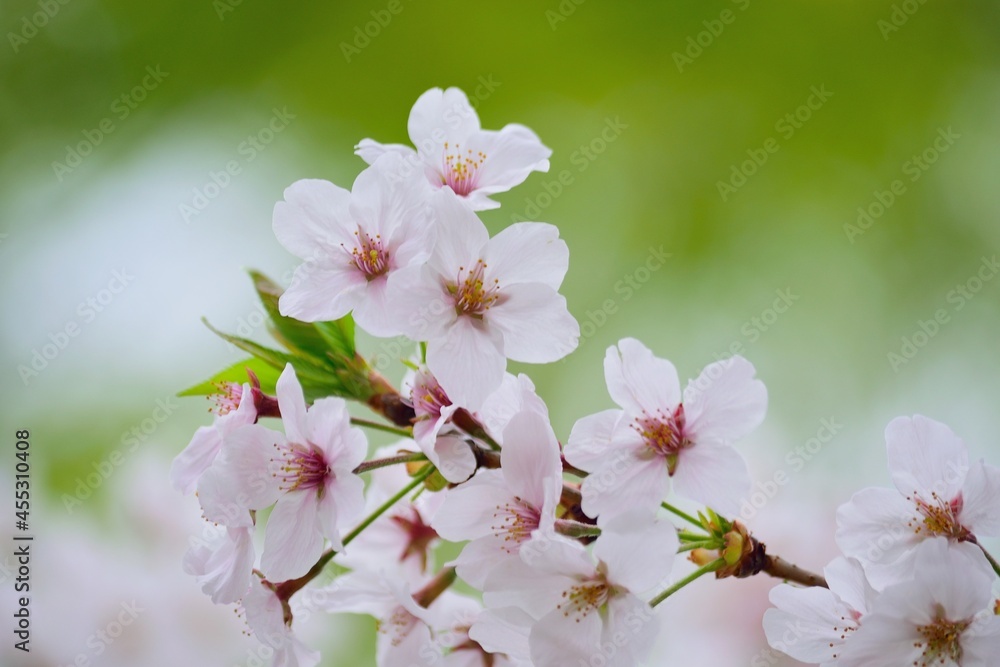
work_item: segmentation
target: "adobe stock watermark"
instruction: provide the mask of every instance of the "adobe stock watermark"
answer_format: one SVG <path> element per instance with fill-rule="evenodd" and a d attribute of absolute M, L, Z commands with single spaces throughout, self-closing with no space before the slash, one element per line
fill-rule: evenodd
<path fill-rule="evenodd" d="M 888 41 L 891 34 L 898 32 L 921 7 L 925 4 L 927 0 L 903 0 L 902 2 L 893 4 L 891 13 L 887 19 L 879 19 L 876 24 L 884 40 Z"/>
<path fill-rule="evenodd" d="M 900 170 L 903 176 L 907 177 L 906 182 L 901 178 L 894 179 L 887 190 L 877 190 L 873 192 L 873 199 L 866 205 L 857 208 L 858 216 L 854 224 L 844 223 L 843 228 L 849 242 L 854 244 L 857 237 L 861 236 L 869 230 L 908 189 L 907 180 L 910 184 L 916 182 L 962 137 L 949 126 L 945 128 L 938 128 L 937 136 L 924 150 L 902 163 Z"/>
<path fill-rule="evenodd" d="M 38 34 L 60 11 L 62 7 L 68 4 L 72 0 L 38 0 L 37 4 L 38 10 L 22 17 L 19 32 L 8 32 L 7 36 L 14 53 L 17 54 L 22 46 L 26 44 Z"/>
<path fill-rule="evenodd" d="M 32 349 L 29 362 L 20 364 L 17 369 L 20 378 L 24 385 L 28 386 L 31 380 L 37 377 L 69 346 L 70 342 L 80 334 L 85 326 L 91 323 L 112 304 L 116 298 L 136 279 L 124 268 L 112 272 L 112 277 L 104 287 L 78 304 L 75 317 L 68 320 L 57 330 L 48 334 L 46 343 Z"/>
<path fill-rule="evenodd" d="M 243 4 L 243 0 L 213 0 L 212 5 L 220 21 L 225 21 L 226 15 L 235 11 L 237 7 Z"/>
<path fill-rule="evenodd" d="M 83 139 L 73 145 L 66 144 L 64 157 L 61 162 L 57 160 L 51 163 L 55 175 L 60 182 L 82 164 L 84 159 L 112 133 L 119 127 L 119 123 L 124 122 L 153 91 L 169 76 L 169 72 L 162 71 L 160 65 L 145 67 L 146 74 L 139 83 L 113 100 L 109 107 L 110 115 L 100 120 L 95 127 L 82 130 Z"/>
<path fill-rule="evenodd" d="M 731 9 L 727 8 L 721 11 L 717 18 L 701 21 L 705 29 L 693 35 L 687 36 L 685 51 L 674 51 L 672 55 L 673 60 L 680 73 L 684 73 L 684 68 L 693 64 L 723 33 L 728 25 L 732 25 L 739 15 Z M 740 11 L 744 11 L 751 5 L 751 0 L 731 0 Z"/>
<path fill-rule="evenodd" d="M 551 8 L 546 10 L 544 15 L 551 29 L 555 32 L 559 25 L 569 19 L 576 11 L 578 7 L 584 4 L 587 0 L 561 0 L 557 6 L 553 9 Z"/>
<path fill-rule="evenodd" d="M 752 520 L 762 508 L 777 496 L 781 489 L 791 481 L 791 476 L 800 472 L 845 428 L 835 417 L 821 418 L 819 427 L 813 436 L 787 452 L 784 458 L 785 466 L 777 469 L 765 480 L 756 480 L 748 496 L 743 499 L 739 510 L 740 518 L 745 522 Z"/>
<path fill-rule="evenodd" d="M 62 493 L 61 500 L 65 509 L 71 515 L 123 466 L 127 461 L 174 413 L 179 406 L 172 395 L 155 400 L 153 409 L 148 416 L 121 434 L 120 447 L 112 450 L 99 460 L 91 462 L 91 470 L 86 474 L 75 478 L 75 485 L 72 493 Z"/>
<path fill-rule="evenodd" d="M 405 8 L 402 0 L 389 0 L 385 6 L 379 9 L 374 9 L 369 12 L 371 19 L 363 24 L 356 25 L 353 30 L 353 37 L 351 42 L 340 41 L 339 47 L 348 64 L 375 40 Z"/>
<path fill-rule="evenodd" d="M 227 161 L 219 170 L 210 170 L 204 183 L 200 186 L 192 188 L 192 199 L 178 204 L 178 210 L 185 223 L 190 223 L 192 219 L 201 214 L 232 182 L 250 164 L 285 130 L 296 115 L 289 112 L 286 107 L 272 109 L 272 116 L 265 125 L 249 135 L 237 145 L 235 153 L 238 157 Z"/>
<path fill-rule="evenodd" d="M 600 131 L 588 142 L 582 144 L 569 155 L 570 164 L 574 166 L 577 174 L 585 172 L 621 135 L 630 125 L 621 121 L 619 116 L 606 118 Z M 524 201 L 525 205 L 520 213 L 512 213 L 509 220 L 513 223 L 538 220 L 542 213 L 576 181 L 575 171 L 568 168 L 562 170 L 552 179 L 541 182 L 544 191 L 532 197 L 526 197 Z"/>
<path fill-rule="evenodd" d="M 748 159 L 731 165 L 729 179 L 717 181 L 716 186 L 722 201 L 725 202 L 742 187 L 765 165 L 771 156 L 780 150 L 781 145 L 778 139 L 772 136 L 764 140 L 760 147 L 746 149 Z M 810 94 L 805 102 L 780 118 L 774 124 L 774 129 L 785 142 L 792 139 L 795 135 L 834 94 L 826 89 L 825 84 L 810 87 Z"/>
<path fill-rule="evenodd" d="M 1000 265 L 995 254 L 991 257 L 982 257 L 977 271 L 971 276 L 948 291 L 945 296 L 945 303 L 949 306 L 939 308 L 927 319 L 918 320 L 916 328 L 910 333 L 901 337 L 899 349 L 887 352 L 887 360 L 892 370 L 896 372 L 915 358 L 920 351 L 928 345 L 931 340 L 939 334 L 943 327 L 952 321 L 952 315 L 959 312 L 1000 272 Z"/>
<path fill-rule="evenodd" d="M 787 288 L 774 290 L 775 297 L 770 305 L 745 321 L 739 328 L 741 338 L 735 340 L 728 346 L 724 352 L 713 355 L 716 361 L 720 361 L 736 355 L 746 355 L 747 345 L 755 343 L 778 322 L 782 315 L 787 313 L 802 296 L 792 292 L 791 288 Z"/>
<path fill-rule="evenodd" d="M 104 654 L 125 632 L 139 617 L 141 613 L 146 610 L 138 605 L 134 599 L 130 602 L 122 602 L 116 616 L 104 626 L 87 637 L 85 644 L 85 649 L 76 654 L 71 663 L 66 663 L 65 667 L 89 667 L 98 663 L 93 661 Z"/>

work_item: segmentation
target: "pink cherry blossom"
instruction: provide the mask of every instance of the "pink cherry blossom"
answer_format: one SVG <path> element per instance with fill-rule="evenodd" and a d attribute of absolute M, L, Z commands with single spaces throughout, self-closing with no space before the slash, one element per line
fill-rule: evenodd
<path fill-rule="evenodd" d="M 292 619 L 288 605 L 277 596 L 274 585 L 254 576 L 249 591 L 242 601 L 242 607 L 247 624 L 257 639 L 274 650 L 273 667 L 314 667 L 319 664 L 321 657 L 319 652 L 311 650 L 294 635 L 291 627 Z"/>
<path fill-rule="evenodd" d="M 193 492 L 201 475 L 209 468 L 216 458 L 222 446 L 223 437 L 242 426 L 254 424 L 258 418 L 251 384 L 235 385 L 231 383 L 224 387 L 217 401 L 218 415 L 211 426 L 198 428 L 189 444 L 173 461 L 170 472 L 170 479 L 173 486 L 184 494 Z"/>
<path fill-rule="evenodd" d="M 748 434 L 764 420 L 768 395 L 762 382 L 754 378 L 755 369 L 748 361 L 739 356 L 709 364 L 696 379 L 689 382 L 682 395 L 676 370 L 668 360 L 658 358 L 638 340 L 627 338 L 608 349 L 605 360 L 605 374 L 609 393 L 621 410 L 608 410 L 580 419 L 573 428 L 564 452 L 569 463 L 591 474 L 582 482 L 583 510 L 591 516 L 614 515 L 638 506 L 652 511 L 666 498 L 672 478 L 674 490 L 680 495 L 705 504 L 730 516 L 738 512 L 739 502 L 749 490 L 750 480 L 744 459 L 729 443 Z"/>
<path fill-rule="evenodd" d="M 450 483 L 461 483 L 468 479 L 476 469 L 475 456 L 462 435 L 449 425 L 451 418 L 460 406 L 453 403 L 448 395 L 428 369 L 421 367 L 404 381 L 404 388 L 409 390 L 411 404 L 416 415 L 413 425 L 413 435 L 415 441 L 433 464 Z"/>
<path fill-rule="evenodd" d="M 1000 651 L 1000 618 L 992 611 L 991 576 L 975 567 L 969 567 L 967 556 L 950 548 L 947 539 L 939 537 L 924 541 L 916 551 L 914 578 L 887 587 L 875 601 L 859 628 L 845 644 L 837 667 L 874 667 L 884 665 L 904 665 L 918 667 L 988 667 L 996 664 Z"/>
<path fill-rule="evenodd" d="M 515 223 L 490 240 L 484 224 L 449 191 L 439 191 L 431 200 L 437 227 L 437 242 L 430 260 L 424 266 L 413 266 L 398 272 L 395 311 L 398 326 L 413 340 L 427 341 L 427 367 L 453 402 L 475 411 L 502 382 L 507 359 L 531 363 L 546 363 L 558 360 L 576 348 L 580 326 L 567 310 L 565 299 L 557 292 L 568 268 L 568 250 L 554 226 L 542 223 Z"/>
<path fill-rule="evenodd" d="M 1000 469 L 981 462 L 970 463 L 966 445 L 943 423 L 918 415 L 911 418 L 901 417 L 893 420 L 886 429 L 885 434 L 890 473 L 896 489 L 869 488 L 856 493 L 851 500 L 840 507 L 837 514 L 837 541 L 843 552 L 864 562 L 873 582 L 881 586 L 911 574 L 914 547 L 930 538 L 945 537 L 950 548 L 961 551 L 984 567 L 989 567 L 976 543 L 978 537 L 1000 535 Z"/>
<path fill-rule="evenodd" d="M 532 171 L 548 172 L 551 152 L 529 128 L 516 124 L 509 124 L 499 131 L 481 130 L 478 116 L 463 91 L 457 88 L 433 88 L 421 95 L 412 108 L 408 123 L 409 136 L 416 149 L 399 144 L 382 144 L 366 138 L 357 146 L 356 153 L 371 165 L 384 154 L 396 154 L 405 158 L 408 170 L 421 173 L 431 188 L 447 187 L 463 198 L 473 210 L 497 208 L 500 204 L 490 199 L 490 195 L 506 191 L 524 181 Z"/>
<path fill-rule="evenodd" d="M 823 571 L 830 589 L 819 587 L 804 588 L 787 584 L 780 584 L 771 590 L 770 599 L 775 608 L 769 609 L 764 616 L 763 625 L 769 644 L 774 648 L 800 661 L 830 667 L 836 664 L 844 645 L 858 628 L 878 594 L 869 583 L 859 561 L 841 557 L 830 563 Z"/>
<path fill-rule="evenodd" d="M 249 510 L 259 510 L 275 504 L 267 523 L 261 568 L 272 581 L 286 581 L 305 574 L 322 553 L 325 537 L 339 550 L 341 531 L 359 516 L 364 504 L 362 480 L 351 471 L 363 460 L 367 450 L 366 438 L 361 431 L 351 426 L 345 402 L 338 398 L 320 398 L 308 409 L 293 367 L 289 363 L 278 380 L 277 393 L 285 434 L 258 425 L 241 427 L 227 437 L 216 463 L 204 475 L 200 498 L 207 519 L 225 522 L 229 516 L 228 507 L 235 504 Z"/>
<path fill-rule="evenodd" d="M 194 576 L 206 594 L 217 604 L 227 604 L 237 602 L 248 592 L 255 556 L 253 541 L 253 531 L 251 527 L 242 527 L 232 528 L 220 527 L 207 536 L 207 540 L 192 540 L 193 544 L 185 555 L 183 564 L 185 572 Z"/>
<path fill-rule="evenodd" d="M 278 239 L 290 252 L 307 261 L 296 269 L 290 285 L 278 302 L 281 314 L 309 322 L 339 319 L 352 311 L 359 326 L 375 336 L 389 336 L 399 334 L 387 309 L 393 274 L 402 268 L 425 261 L 433 241 L 433 230 L 428 223 L 425 211 L 426 193 L 417 181 L 395 177 L 402 162 L 398 155 L 388 155 L 358 175 L 350 192 L 322 180 L 297 181 L 284 192 L 285 200 L 275 205 L 272 227 Z"/>
<path fill-rule="evenodd" d="M 675 528 L 667 522 L 657 522 L 645 512 L 631 512 L 609 521 L 594 544 L 592 556 L 582 544 L 559 536 L 542 536 L 539 544 L 522 547 L 520 559 L 509 559 L 498 565 L 487 579 L 484 589 L 484 601 L 488 609 L 518 608 L 530 623 L 528 639 L 531 661 L 537 667 L 563 667 L 567 665 L 589 664 L 593 656 L 602 654 L 608 666 L 631 667 L 642 662 L 652 650 L 659 624 L 646 596 L 665 586 L 678 545 Z M 485 646 L 504 648 L 504 641 L 512 641 L 516 650 L 517 634 L 492 622 L 485 629 L 474 626 L 472 634 Z M 507 620 L 517 623 L 517 615 L 508 615 Z"/>
<path fill-rule="evenodd" d="M 471 480 L 449 492 L 433 521 L 434 527 L 442 537 L 451 541 L 472 540 L 464 548 L 456 563 L 457 573 L 467 582 L 477 588 L 482 588 L 490 572 L 500 563 L 512 557 L 517 558 L 521 547 L 537 530 L 549 535 L 554 530 L 555 514 L 562 488 L 562 472 L 558 442 L 546 418 L 536 412 L 526 411 L 513 417 L 504 431 L 500 470 L 482 470 Z"/>

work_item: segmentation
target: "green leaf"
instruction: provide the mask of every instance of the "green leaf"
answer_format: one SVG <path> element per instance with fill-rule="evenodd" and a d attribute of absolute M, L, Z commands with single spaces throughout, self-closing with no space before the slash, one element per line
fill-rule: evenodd
<path fill-rule="evenodd" d="M 268 329 L 278 342 L 290 351 L 296 351 L 324 360 L 327 343 L 325 339 L 313 324 L 304 322 L 281 315 L 279 308 L 279 300 L 284 290 L 280 286 L 258 271 L 250 270 L 249 274 L 254 283 L 255 289 L 270 319 Z"/>
<path fill-rule="evenodd" d="M 280 373 L 272 366 L 258 358 L 251 357 L 234 364 L 221 371 L 205 381 L 190 387 L 178 393 L 179 397 L 206 395 L 211 395 L 218 391 L 217 383 L 230 382 L 243 383 L 248 382 L 247 367 L 256 374 L 261 383 L 261 389 L 266 393 L 274 395 L 276 382 Z"/>
<path fill-rule="evenodd" d="M 349 314 L 339 320 L 315 323 L 315 328 L 327 345 L 329 350 L 335 353 L 334 357 L 340 357 L 351 360 L 356 356 L 355 337 L 355 325 L 352 315 Z"/>

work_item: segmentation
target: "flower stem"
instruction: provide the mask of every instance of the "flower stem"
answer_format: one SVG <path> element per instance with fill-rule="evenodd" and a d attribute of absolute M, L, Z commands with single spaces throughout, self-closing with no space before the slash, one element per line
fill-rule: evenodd
<path fill-rule="evenodd" d="M 725 565 L 725 559 L 719 558 L 699 568 L 684 578 L 674 584 L 652 599 L 649 603 L 651 607 L 655 607 L 664 600 L 682 588 L 704 575 L 716 571 Z"/>
<path fill-rule="evenodd" d="M 769 575 L 786 581 L 790 581 L 801 584 L 808 587 L 821 587 L 828 588 L 828 584 L 823 576 L 807 571 L 776 556 L 768 555 L 762 571 Z"/>
<path fill-rule="evenodd" d="M 980 544 L 978 544 L 988 561 L 997 575 L 1000 576 L 1000 563 Z"/>
<path fill-rule="evenodd" d="M 363 462 L 352 471 L 355 474 L 359 474 L 373 470 L 398 464 L 413 462 L 427 461 L 425 454 L 419 453 L 409 453 L 380 459 L 375 459 Z"/>
<path fill-rule="evenodd" d="M 564 519 L 558 519 L 555 523 L 555 528 L 556 532 L 562 535 L 575 538 L 597 536 L 601 535 L 601 529 L 595 525 L 588 524 L 572 520 Z"/>
<path fill-rule="evenodd" d="M 408 438 L 412 438 L 412 428 L 401 428 L 364 419 L 352 417 L 350 421 L 354 425 L 385 432 Z"/>
<path fill-rule="evenodd" d="M 703 528 L 701 521 L 668 503 L 662 501 L 661 507 L 687 521 L 698 528 Z"/>
<path fill-rule="evenodd" d="M 682 530 L 678 530 L 678 538 L 683 542 L 701 542 L 710 539 L 711 536 L 699 533 L 696 533 L 681 529 Z"/>
<path fill-rule="evenodd" d="M 711 539 L 707 540 L 686 542 L 678 548 L 678 553 L 685 552 L 700 548 L 712 550 L 717 550 L 722 546 L 720 541 L 715 539 Z"/>

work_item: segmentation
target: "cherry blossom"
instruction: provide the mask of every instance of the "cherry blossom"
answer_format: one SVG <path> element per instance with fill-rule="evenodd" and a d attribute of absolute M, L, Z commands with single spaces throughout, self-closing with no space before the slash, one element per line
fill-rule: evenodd
<path fill-rule="evenodd" d="M 644 595 L 663 585 L 669 574 L 678 544 L 675 528 L 667 522 L 657 522 L 643 511 L 620 515 L 606 524 L 601 535 L 595 542 L 592 556 L 582 544 L 559 536 L 541 536 L 540 544 L 522 547 L 520 559 L 509 559 L 495 567 L 484 586 L 484 600 L 489 610 L 516 608 L 524 612 L 521 619 L 530 619 L 528 638 L 531 660 L 536 667 L 562 667 L 566 665 L 589 664 L 594 655 L 603 655 L 608 666 L 632 667 L 646 658 L 656 638 L 658 622 Z M 486 646 L 502 646 L 513 637 L 516 649 L 517 634 L 494 622 L 484 628 L 473 626 L 473 635 Z M 518 616 L 507 614 L 507 620 L 516 623 Z"/>
<path fill-rule="evenodd" d="M 323 180 L 300 180 L 285 190 L 284 201 L 277 203 L 274 210 L 273 227 L 276 237 L 289 251 L 306 261 L 297 268 L 291 283 L 279 300 L 282 315 L 309 322 L 339 319 L 352 311 L 359 326 L 375 336 L 399 335 L 388 309 L 393 274 L 402 268 L 426 261 L 433 239 L 433 228 L 429 225 L 425 211 L 426 194 L 415 179 L 399 179 L 393 175 L 400 170 L 402 159 L 396 155 L 387 155 L 357 176 L 351 192 Z"/>
<path fill-rule="evenodd" d="M 668 493 L 671 478 L 676 493 L 731 515 L 737 514 L 739 502 L 749 490 L 750 480 L 744 458 L 728 443 L 746 435 L 763 421 L 768 397 L 763 383 L 754 378 L 754 365 L 738 356 L 711 364 L 681 392 L 677 372 L 669 361 L 658 358 L 638 340 L 627 338 L 608 349 L 605 360 L 605 376 L 610 396 L 622 409 L 608 410 L 578 420 L 564 449 L 567 461 L 590 474 L 582 483 L 583 508 L 590 516 L 614 515 L 638 506 L 654 510 Z"/>
<path fill-rule="evenodd" d="M 362 139 L 355 152 L 371 165 L 384 154 L 397 154 L 405 158 L 408 171 L 421 172 L 431 188 L 449 188 L 475 210 L 498 208 L 499 204 L 488 197 L 493 194 L 504 192 L 521 183 L 534 171 L 548 172 L 551 152 L 531 130 L 519 124 L 509 124 L 499 131 L 482 130 L 478 116 L 462 90 L 453 87 L 445 90 L 433 88 L 421 95 L 412 108 L 408 123 L 408 134 L 416 150 L 400 144 L 381 144 L 371 139 Z"/>
<path fill-rule="evenodd" d="M 970 463 L 965 443 L 944 424 L 922 416 L 896 418 L 887 426 L 885 434 L 890 473 L 896 489 L 870 488 L 857 492 L 850 501 L 839 508 L 837 515 L 837 541 L 844 553 L 863 561 L 873 582 L 880 586 L 908 576 L 912 571 L 914 547 L 930 538 L 945 537 L 950 548 L 961 551 L 987 569 L 988 564 L 977 545 L 977 537 L 1000 535 L 1000 469 L 982 462 Z"/>
<path fill-rule="evenodd" d="M 448 426 L 452 415 L 461 407 L 453 402 L 429 370 L 421 367 L 404 381 L 404 388 L 409 388 L 411 404 L 416 415 L 413 425 L 413 436 L 420 448 L 448 482 L 459 483 L 468 479 L 475 470 L 476 463 L 474 454 L 462 435 L 456 435 L 456 429 Z"/>
<path fill-rule="evenodd" d="M 223 437 L 242 426 L 254 424 L 257 419 L 257 410 L 255 405 L 254 394 L 249 384 L 238 385 L 233 382 L 222 387 L 223 392 L 217 396 L 217 416 L 211 426 L 198 427 L 188 446 L 173 460 L 170 472 L 170 479 L 173 486 L 182 493 L 188 494 L 194 491 L 201 476 L 215 460 L 222 446 Z"/>
<path fill-rule="evenodd" d="M 567 310 L 565 299 L 557 292 L 568 268 L 568 250 L 554 226 L 542 223 L 515 223 L 490 239 L 484 224 L 449 191 L 440 191 L 431 199 L 439 238 L 428 263 L 403 269 L 396 274 L 395 318 L 410 339 L 427 342 L 427 367 L 453 402 L 475 411 L 501 384 L 508 359 L 530 363 L 547 363 L 560 359 L 577 347 L 580 326 Z"/>
<path fill-rule="evenodd" d="M 277 395 L 285 434 L 258 425 L 241 427 L 226 437 L 217 462 L 203 476 L 205 483 L 200 498 L 207 519 L 226 521 L 226 506 L 236 503 L 252 511 L 275 505 L 267 523 L 261 567 L 267 577 L 275 581 L 285 581 L 305 574 L 321 554 L 326 537 L 336 549 L 341 547 L 340 531 L 359 516 L 364 504 L 362 480 L 352 472 L 367 453 L 366 438 L 361 431 L 351 426 L 345 402 L 338 398 L 320 398 L 308 409 L 293 367 L 288 364 L 277 382 Z"/>
<path fill-rule="evenodd" d="M 242 598 L 249 588 L 255 553 L 253 542 L 253 531 L 251 527 L 242 527 L 232 528 L 220 527 L 208 536 L 208 540 L 199 540 L 192 545 L 185 555 L 183 564 L 185 572 L 194 576 L 206 594 L 217 604 L 227 604 L 236 602 Z"/>
<path fill-rule="evenodd" d="M 992 613 L 991 576 L 975 567 L 970 568 L 966 555 L 949 548 L 948 539 L 938 537 L 926 540 L 916 551 L 914 579 L 889 586 L 879 596 L 853 636 L 845 644 L 837 667 L 873 667 L 877 665 L 911 665 L 915 667 L 988 667 L 995 664 L 1000 651 L 1000 618 Z"/>
<path fill-rule="evenodd" d="M 764 616 L 763 625 L 769 644 L 799 661 L 830 667 L 836 664 L 844 645 L 859 627 L 878 594 L 869 583 L 859 561 L 841 557 L 830 563 L 823 571 L 830 588 L 814 587 L 804 588 L 782 583 L 771 590 L 770 599 L 775 608 L 769 609 Z"/>
<path fill-rule="evenodd" d="M 291 628 L 292 618 L 288 605 L 276 595 L 274 584 L 253 576 L 249 591 L 242 601 L 242 607 L 247 624 L 257 639 L 274 650 L 273 667 L 314 667 L 319 664 L 321 656 L 319 652 L 311 650 L 295 636 Z"/>
<path fill-rule="evenodd" d="M 536 412 L 526 411 L 513 417 L 504 431 L 500 470 L 482 470 L 469 482 L 449 492 L 432 523 L 440 535 L 450 541 L 472 540 L 464 548 L 456 563 L 457 573 L 467 582 L 477 588 L 482 588 L 488 575 L 498 564 L 511 557 L 517 557 L 521 547 L 537 530 L 549 535 L 554 531 L 555 513 L 562 488 L 562 472 L 558 442 L 546 418 Z"/>

